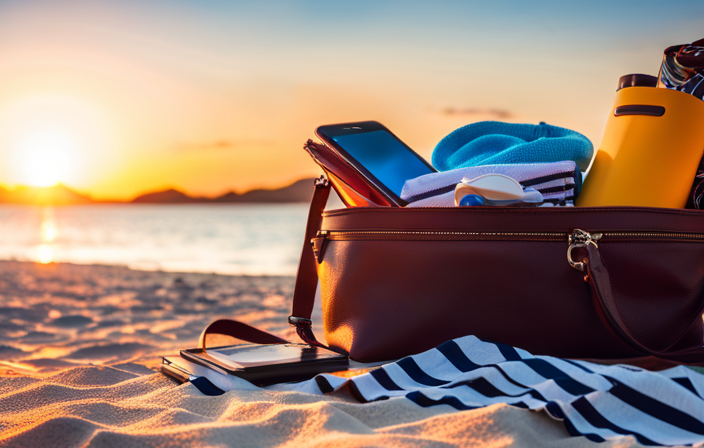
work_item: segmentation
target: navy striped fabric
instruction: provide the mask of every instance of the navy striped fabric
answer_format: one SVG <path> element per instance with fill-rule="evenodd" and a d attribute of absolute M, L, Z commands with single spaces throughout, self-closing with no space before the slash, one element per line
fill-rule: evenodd
<path fill-rule="evenodd" d="M 423 407 L 445 404 L 459 410 L 473 409 L 499 403 L 532 410 L 542 410 L 555 419 L 563 421 L 569 433 L 575 436 L 584 436 L 594 441 L 610 440 L 631 435 L 644 445 L 704 445 L 704 375 L 682 366 L 656 372 L 626 365 L 607 366 L 588 362 L 533 355 L 521 349 L 483 341 L 473 335 L 449 341 L 434 349 L 388 364 L 364 374 L 348 379 L 322 374 L 307 382 L 271 386 L 266 389 L 299 391 L 318 394 L 333 393 L 346 385 L 355 389 L 363 400 L 367 402 L 391 398 L 408 399 Z M 237 389 L 239 382 L 233 381 L 232 387 L 219 383 L 221 389 Z"/>

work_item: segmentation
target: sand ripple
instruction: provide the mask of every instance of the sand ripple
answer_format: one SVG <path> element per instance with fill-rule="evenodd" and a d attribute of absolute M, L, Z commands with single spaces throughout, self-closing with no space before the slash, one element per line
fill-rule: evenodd
<path fill-rule="evenodd" d="M 236 316 L 256 325 L 286 335 L 291 332 L 286 319 L 293 282 L 291 277 L 244 277 L 135 271 L 121 267 L 56 264 L 45 265 L 5 261 L 0 261 L 0 373 L 43 374 L 79 365 L 94 365 L 130 361 L 158 368 L 161 355 L 177 353 L 180 349 L 194 346 L 203 327 L 215 318 Z"/>
<path fill-rule="evenodd" d="M 0 445 L 10 447 L 45 446 L 49 440 L 52 446 L 96 446 L 105 447 L 157 446 L 318 447 L 346 447 L 381 446 L 420 447 L 481 446 L 494 447 L 517 446 L 579 446 L 594 445 L 583 438 L 570 438 L 561 424 L 540 413 L 526 411 L 500 405 L 472 411 L 456 412 L 448 406 L 422 408 L 402 398 L 360 405 L 347 396 L 316 396 L 293 392 L 276 392 L 250 387 L 215 397 L 205 397 L 190 384 L 177 386 L 161 374 L 139 374 L 128 370 L 142 371 L 142 366 L 131 364 L 110 367 L 79 367 L 36 382 L 26 377 L 4 378 L 0 381 Z M 617 443 L 604 443 L 597 447 L 638 446 L 630 440 Z"/>
<path fill-rule="evenodd" d="M 504 446 L 636 446 L 632 441 L 595 445 L 583 438 L 570 438 L 562 425 L 543 414 L 498 405 L 479 410 L 459 412 L 448 406 L 423 408 L 402 397 L 363 405 L 346 395 L 323 396 L 262 390 L 242 381 L 242 388 L 216 397 L 204 396 L 190 384 L 178 386 L 152 369 L 160 365 L 160 357 L 194 345 L 202 328 L 214 318 L 237 316 L 245 321 L 292 338 L 286 319 L 294 279 L 283 277 L 231 277 L 214 275 L 143 272 L 108 266 L 41 265 L 0 261 L 0 446 L 7 447 L 121 447 L 142 446 L 335 447 L 397 446 L 401 447 Z"/>

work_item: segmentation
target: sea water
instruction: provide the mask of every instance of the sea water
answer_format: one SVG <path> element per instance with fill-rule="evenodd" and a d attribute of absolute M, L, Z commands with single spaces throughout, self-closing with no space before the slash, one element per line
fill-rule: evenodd
<path fill-rule="evenodd" d="M 122 265 L 137 269 L 230 274 L 265 275 L 295 275 L 304 235 L 308 204 L 235 204 L 207 205 L 93 204 L 55 207 L 0 205 L 0 258 L 44 263 L 57 262 Z"/>

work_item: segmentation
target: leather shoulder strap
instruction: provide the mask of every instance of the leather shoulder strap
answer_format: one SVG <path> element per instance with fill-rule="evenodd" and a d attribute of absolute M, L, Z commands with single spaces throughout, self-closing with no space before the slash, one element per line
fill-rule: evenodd
<path fill-rule="evenodd" d="M 588 257 L 582 261 L 585 263 L 587 276 L 585 278 L 590 286 L 595 307 L 602 321 L 614 335 L 641 352 L 646 355 L 654 356 L 661 359 L 687 364 L 704 364 L 704 349 L 702 345 L 676 350 L 672 349 L 682 340 L 688 329 L 695 325 L 701 325 L 702 313 L 704 309 L 704 296 L 699 298 L 697 309 L 688 322 L 683 322 L 683 326 L 678 326 L 678 333 L 668 341 L 664 341 L 665 348 L 657 349 L 648 346 L 637 338 L 627 327 L 616 304 L 613 294 L 609 275 L 601 259 L 597 246 L 593 244 L 586 245 Z"/>
<path fill-rule="evenodd" d="M 320 228 L 323 212 L 330 194 L 330 184 L 326 177 L 322 176 L 314 182 L 314 192 L 309 211 L 304 242 L 297 273 L 292 303 L 292 315 L 288 317 L 288 322 L 295 327 L 298 335 L 306 344 L 329 348 L 318 342 L 313 333 L 311 317 L 314 305 L 318 279 L 316 262 L 311 242 Z M 204 329 L 199 338 L 199 348 L 206 348 L 206 339 L 209 334 L 218 334 L 232 337 L 252 343 L 265 344 L 287 343 L 287 341 L 277 336 L 236 320 L 222 319 L 213 322 Z"/>
<path fill-rule="evenodd" d="M 329 198 L 331 186 L 327 178 L 323 175 L 314 182 L 314 192 L 309 211 L 304 242 L 298 268 L 292 303 L 292 312 L 287 321 L 295 327 L 298 335 L 306 344 L 329 348 L 318 342 L 312 330 L 312 324 L 311 317 L 313 310 L 318 281 L 317 264 L 313 249 L 312 242 L 320 228 L 322 221 L 322 214 Z"/>
<path fill-rule="evenodd" d="M 321 176 L 315 183 L 315 188 L 308 215 L 304 242 L 298 268 L 296 282 L 294 290 L 292 308 L 292 317 L 310 319 L 313 309 L 318 280 L 316 262 L 311 241 L 316 237 L 322 222 L 322 215 L 330 193 L 330 185 L 326 178 Z"/>
<path fill-rule="evenodd" d="M 234 337 L 251 343 L 262 344 L 270 344 L 287 343 L 288 341 L 275 335 L 256 328 L 239 321 L 228 319 L 220 319 L 211 323 L 204 329 L 199 338 L 198 348 L 206 348 L 206 337 L 210 334 L 219 334 Z"/>

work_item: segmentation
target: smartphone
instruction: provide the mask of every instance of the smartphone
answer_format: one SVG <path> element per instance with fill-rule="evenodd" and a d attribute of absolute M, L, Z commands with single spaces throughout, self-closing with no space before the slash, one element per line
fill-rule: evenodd
<path fill-rule="evenodd" d="M 286 382 L 301 381 L 312 378 L 317 374 L 344 371 L 348 369 L 349 363 L 347 356 L 319 347 L 296 343 L 284 344 L 245 344 L 215 348 L 182 350 L 180 354 L 185 359 L 223 374 L 235 375 L 260 386 Z"/>
<path fill-rule="evenodd" d="M 437 172 L 432 166 L 381 124 L 375 121 L 360 122 L 321 126 L 316 129 L 315 133 L 324 143 L 336 151 L 340 157 L 359 173 L 374 190 L 379 192 L 392 206 L 404 207 L 408 203 L 400 197 L 405 181 L 422 175 Z"/>

